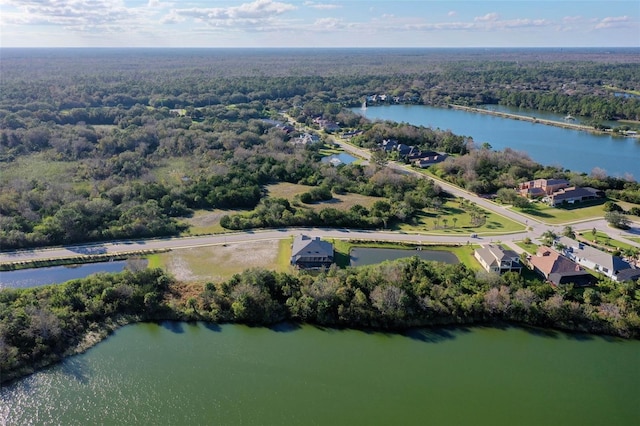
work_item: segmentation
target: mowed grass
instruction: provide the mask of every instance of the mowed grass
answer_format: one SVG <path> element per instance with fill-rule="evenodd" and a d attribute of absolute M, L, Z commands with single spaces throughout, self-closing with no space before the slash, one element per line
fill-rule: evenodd
<path fill-rule="evenodd" d="M 193 283 L 201 283 L 223 281 L 250 268 L 261 268 L 283 272 L 292 270 L 289 264 L 292 239 L 288 238 L 280 240 L 253 241 L 220 245 L 173 250 L 169 252 L 152 255 L 149 259 L 150 265 L 162 268 L 176 277 L 179 281 Z"/>
<path fill-rule="evenodd" d="M 486 222 L 481 226 L 473 226 L 471 219 L 471 215 L 468 208 L 462 207 L 457 201 L 447 200 L 443 205 L 441 209 L 437 211 L 429 209 L 424 209 L 416 214 L 416 219 L 415 223 L 404 223 L 398 226 L 396 229 L 407 232 L 419 232 L 428 234 L 443 235 L 465 235 L 473 233 L 482 234 L 500 234 L 521 232 L 526 230 L 526 226 L 511 220 L 505 217 L 483 209 L 486 217 Z"/>
<path fill-rule="evenodd" d="M 536 220 L 551 224 L 562 224 L 582 221 L 604 217 L 604 205 L 605 199 L 600 201 L 587 203 L 578 203 L 564 207 L 552 207 L 540 202 L 536 202 L 530 203 L 530 206 L 524 209 L 511 207 L 511 210 L 515 211 Z"/>
<path fill-rule="evenodd" d="M 618 249 L 622 250 L 629 249 L 637 249 L 629 244 L 628 244 L 610 237 L 606 234 L 597 230 L 595 237 L 591 230 L 580 230 L 576 234 L 589 241 L 607 248 L 612 249 Z"/>
<path fill-rule="evenodd" d="M 516 241 L 515 244 L 524 250 L 528 253 L 534 255 L 537 253 L 538 247 L 537 245 L 532 243 L 528 243 L 528 244 L 523 241 Z"/>
<path fill-rule="evenodd" d="M 332 200 L 308 204 L 302 204 L 303 207 L 309 208 L 318 211 L 328 207 L 334 208 L 338 210 L 345 211 L 356 205 L 360 205 L 367 208 L 371 208 L 376 201 L 383 200 L 383 198 L 348 193 L 350 194 L 334 194 Z M 284 198 L 292 202 L 295 196 L 309 191 L 315 187 L 303 185 L 283 182 L 283 183 L 268 185 L 265 188 L 269 197 Z"/>
<path fill-rule="evenodd" d="M 220 220 L 223 216 L 236 214 L 248 211 L 249 210 L 230 210 L 215 209 L 211 210 L 196 210 L 191 217 L 181 219 L 181 222 L 186 224 L 190 227 L 181 235 L 204 235 L 228 232 L 230 231 L 220 226 Z"/>

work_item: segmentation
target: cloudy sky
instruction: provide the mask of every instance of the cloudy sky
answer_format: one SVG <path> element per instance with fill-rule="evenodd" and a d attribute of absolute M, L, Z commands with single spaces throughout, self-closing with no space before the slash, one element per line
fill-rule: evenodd
<path fill-rule="evenodd" d="M 0 46 L 7 47 L 324 47 L 559 47 L 640 46 L 640 0 L 538 0 L 467 1 L 448 0 L 322 0 L 316 1 L 294 0 L 247 0 L 241 1 L 205 0 L 0 0 Z"/>

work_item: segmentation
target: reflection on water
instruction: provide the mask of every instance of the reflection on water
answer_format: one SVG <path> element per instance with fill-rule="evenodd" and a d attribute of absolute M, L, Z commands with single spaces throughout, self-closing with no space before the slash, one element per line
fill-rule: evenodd
<path fill-rule="evenodd" d="M 451 264 L 455 264 L 459 263 L 459 259 L 452 253 L 447 251 L 407 249 L 364 248 L 361 247 L 357 248 L 353 248 L 350 253 L 350 266 L 357 266 L 370 265 L 380 263 L 386 260 L 393 260 L 417 256 L 422 259 L 447 263 Z"/>
<path fill-rule="evenodd" d="M 640 370 L 637 366 L 640 341 L 609 340 L 596 336 L 584 340 L 559 332 L 549 334 L 507 326 L 500 328 L 479 327 L 411 330 L 406 335 L 302 326 L 265 328 L 226 324 L 212 329 L 201 323 L 149 323 L 126 326 L 85 354 L 67 359 L 61 364 L 0 389 L 0 425 L 54 424 L 67 425 L 109 424 L 182 425 L 194 424 L 247 425 L 306 424 L 327 425 L 381 424 L 488 425 L 636 425 L 638 419 Z"/>
<path fill-rule="evenodd" d="M 127 261 L 118 261 L 94 263 L 40 268 L 34 268 L 12 271 L 8 271 L 0 272 L 0 289 L 5 288 L 24 288 L 42 286 L 52 284 L 59 284 L 74 279 L 83 278 L 93 274 L 102 272 L 109 273 L 121 272 L 125 268 Z"/>

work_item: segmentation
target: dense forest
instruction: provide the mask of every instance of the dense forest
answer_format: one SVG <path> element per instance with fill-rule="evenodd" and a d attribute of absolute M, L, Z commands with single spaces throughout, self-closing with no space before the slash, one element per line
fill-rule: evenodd
<path fill-rule="evenodd" d="M 416 257 L 372 266 L 346 269 L 333 268 L 318 274 L 289 274 L 257 269 L 250 269 L 226 281 L 210 283 L 186 290 L 159 269 L 153 269 L 115 274 L 102 274 L 64 284 L 27 289 L 6 289 L 0 292 L 0 368 L 2 382 L 32 372 L 35 367 L 55 362 L 65 355 L 82 349 L 106 336 L 114 327 L 132 321 L 171 319 L 245 323 L 256 325 L 268 325 L 283 321 L 303 322 L 325 326 L 402 331 L 414 327 L 451 324 L 481 324 L 507 322 L 585 332 L 600 333 L 635 338 L 640 337 L 640 282 L 614 283 L 603 278 L 594 288 L 574 290 L 570 285 L 557 290 L 537 280 L 525 280 L 519 274 L 509 273 L 502 276 L 476 273 L 461 264 L 452 265 L 423 261 Z"/>
<path fill-rule="evenodd" d="M 345 109 L 372 94 L 388 93 L 388 102 L 410 102 L 436 105 L 501 103 L 590 116 L 594 119 L 640 119 L 640 99 L 636 96 L 619 96 L 612 90 L 637 90 L 640 84 L 634 49 L 620 49 L 610 53 L 596 50 L 431 50 L 407 49 L 287 50 L 3 49 L 1 62 L 0 129 L 0 248 L 5 249 L 112 239 L 175 235 L 186 230 L 182 219 L 198 209 L 252 209 L 250 215 L 229 215 L 222 223 L 231 230 L 267 226 L 322 224 L 334 226 L 380 227 L 390 220 L 406 220 L 437 197 L 439 190 L 373 167 L 347 166 L 338 171 L 321 163 L 317 148 L 291 144 L 298 134 L 272 124 L 286 113 L 300 124 L 313 128 L 316 116 L 339 122 L 345 128 L 365 131 L 353 141 L 370 149 L 386 137 L 408 144 L 458 155 L 440 168 L 440 175 L 478 194 L 493 192 L 523 178 L 566 175 L 563 170 L 541 167 L 517 152 L 492 153 L 474 147 L 469 138 L 444 131 L 392 123 L 371 123 Z M 315 196 L 349 192 L 383 197 L 372 211 L 360 208 L 344 213 L 331 208 L 322 213 L 305 210 L 279 200 L 266 200 L 264 186 L 278 181 L 317 186 Z M 573 175 L 571 181 L 588 180 L 591 186 L 610 190 L 618 198 L 632 201 L 640 199 L 638 186 L 620 179 Z"/>

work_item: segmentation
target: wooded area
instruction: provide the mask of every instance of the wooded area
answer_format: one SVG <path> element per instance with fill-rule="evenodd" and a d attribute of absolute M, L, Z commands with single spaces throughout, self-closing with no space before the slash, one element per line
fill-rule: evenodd
<path fill-rule="evenodd" d="M 628 90 L 639 88 L 638 59 L 631 48 L 605 52 L 585 48 L 567 51 L 498 49 L 492 51 L 431 49 L 208 50 L 82 49 L 2 49 L 0 108 L 0 247 L 6 249 L 113 239 L 174 235 L 186 229 L 180 221 L 195 209 L 228 208 L 258 209 L 247 216 L 230 215 L 224 222 L 229 229 L 306 224 L 378 227 L 389 219 L 407 221 L 415 208 L 428 205 L 437 193 L 407 178 L 359 166 L 345 166 L 339 171 L 319 163 L 320 156 L 314 147 L 294 146 L 289 142 L 299 134 L 284 131 L 266 120 L 282 120 L 281 111 L 310 127 L 316 117 L 340 122 L 342 127 L 366 131 L 354 140 L 367 148 L 389 137 L 407 144 L 461 155 L 441 167 L 442 176 L 472 191 L 484 193 L 507 187 L 522 178 L 568 176 L 565 171 L 539 166 L 520 154 L 487 152 L 470 147 L 468 138 L 450 132 L 393 123 L 370 123 L 345 109 L 372 94 L 388 94 L 388 102 L 415 102 L 433 105 L 499 103 L 591 116 L 594 120 L 615 118 L 636 120 L 640 118 L 640 97 L 620 96 L 611 89 Z M 385 197 L 374 211 L 339 212 L 332 209 L 318 213 L 303 211 L 277 200 L 265 200 L 264 184 L 286 182 L 318 186 L 323 191 L 348 192 Z M 611 190 L 617 198 L 638 202 L 638 185 L 618 179 L 570 174 L 571 181 L 587 181 L 590 186 Z"/>

